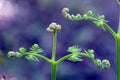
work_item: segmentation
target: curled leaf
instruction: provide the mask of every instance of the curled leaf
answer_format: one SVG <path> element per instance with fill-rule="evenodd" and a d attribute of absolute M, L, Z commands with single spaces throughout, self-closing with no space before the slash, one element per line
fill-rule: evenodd
<path fill-rule="evenodd" d="M 8 57 L 14 59 L 21 57 L 23 55 L 21 53 L 13 51 L 9 51 L 8 53 Z"/>
<path fill-rule="evenodd" d="M 89 16 L 92 16 L 90 17 L 94 16 L 94 13 L 92 11 L 88 11 L 86 14 Z"/>
<path fill-rule="evenodd" d="M 102 63 L 100 59 L 96 59 L 96 63 L 95 63 L 98 68 L 102 69 Z"/>
<path fill-rule="evenodd" d="M 69 8 L 63 8 L 62 13 L 64 17 L 70 20 L 91 20 L 95 25 L 96 23 L 96 26 L 104 30 L 106 30 L 106 29 L 105 25 L 107 21 L 105 20 L 105 16 L 103 15 L 95 17 L 93 12 L 91 11 L 86 12 L 88 13 L 83 14 L 83 16 L 79 15 L 81 14 L 74 15 L 69 13 Z M 119 0 L 118 2 L 120 2 Z"/>
<path fill-rule="evenodd" d="M 84 50 L 86 55 L 92 59 L 94 58 L 94 50 L 90 49 L 92 50 L 88 49 L 88 51 Z"/>
<path fill-rule="evenodd" d="M 57 32 L 61 30 L 61 25 L 58 24 L 54 22 L 52 22 L 47 29 L 48 32 L 53 32 L 51 33 Z"/>
<path fill-rule="evenodd" d="M 82 60 L 80 55 L 79 57 L 79 53 L 75 53 L 70 57 L 67 59 L 73 62 L 79 61 L 83 61 L 83 58 Z"/>
<path fill-rule="evenodd" d="M 90 49 L 86 50 L 85 49 L 83 53 L 80 47 L 79 49 L 78 46 L 73 46 L 69 47 L 67 51 L 71 53 L 71 56 L 67 59 L 73 62 L 79 61 L 83 61 L 82 57 L 86 57 L 90 59 L 99 69 L 109 69 L 110 68 L 110 64 L 109 60 L 105 59 L 104 60 L 96 59 L 95 60 L 94 54 L 94 50 Z"/>
<path fill-rule="evenodd" d="M 34 44 L 30 49 L 30 53 L 40 53 L 44 51 L 40 48 L 39 49 L 39 45 L 38 44 Z"/>
<path fill-rule="evenodd" d="M 105 59 L 101 61 L 100 59 L 96 59 L 96 63 L 95 63 L 98 68 L 103 69 L 109 69 L 110 68 L 110 64 L 109 60 Z"/>
<path fill-rule="evenodd" d="M 26 52 L 26 48 L 22 47 L 18 50 L 22 53 L 25 53 Z"/>
<path fill-rule="evenodd" d="M 70 52 L 74 53 L 75 52 L 81 52 L 81 49 L 78 48 L 78 46 L 71 46 L 73 47 L 69 47 L 67 51 Z"/>
<path fill-rule="evenodd" d="M 35 44 L 30 48 L 32 49 L 36 50 L 34 49 L 39 49 L 39 45 L 37 44 Z"/>
<path fill-rule="evenodd" d="M 109 60 L 104 59 L 102 62 L 102 69 L 109 69 L 110 68 L 110 64 Z"/>
<path fill-rule="evenodd" d="M 83 59 L 81 59 L 81 57 L 86 55 L 87 56 L 86 54 L 81 52 L 83 50 L 80 48 L 77 47 L 79 46 L 73 46 L 69 47 L 67 51 L 71 53 L 73 55 L 71 56 L 67 59 L 73 62 L 79 61 L 83 61 Z"/>
<path fill-rule="evenodd" d="M 22 47 L 18 50 L 21 52 L 9 51 L 8 53 L 8 57 L 14 59 L 19 58 L 23 56 L 25 56 L 26 59 L 32 61 L 34 61 L 38 62 L 39 61 L 37 57 L 33 55 L 36 54 L 43 52 L 43 51 L 39 46 L 38 44 L 34 44 L 30 49 L 29 51 L 25 51 L 27 50 L 23 47 Z"/>

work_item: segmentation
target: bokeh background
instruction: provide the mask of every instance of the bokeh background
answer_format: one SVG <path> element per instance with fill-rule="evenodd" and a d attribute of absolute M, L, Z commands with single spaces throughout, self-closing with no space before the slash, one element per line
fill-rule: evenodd
<path fill-rule="evenodd" d="M 116 0 L 0 0 L 0 46 L 1 54 L 0 58 L 2 59 L 0 65 L 0 75 L 4 74 L 11 77 L 15 77 L 18 80 L 51 80 L 51 69 L 49 64 L 44 61 L 40 59 L 40 62 L 32 62 L 28 61 L 24 58 L 19 59 L 15 60 L 12 60 L 7 57 L 7 52 L 12 50 L 17 51 L 20 47 L 24 47 L 28 49 L 35 43 L 39 44 L 40 46 L 44 51 L 42 54 L 50 58 L 51 57 L 52 43 L 52 34 L 48 33 L 46 29 L 51 22 L 55 22 L 61 25 L 62 26 L 62 30 L 58 33 L 57 54 L 57 59 L 67 54 L 69 54 L 67 51 L 68 47 L 73 45 L 77 45 L 83 49 L 94 49 L 95 51 L 95 55 L 97 58 L 104 59 L 109 59 L 111 63 L 111 68 L 108 70 L 99 70 L 89 59 L 85 58 L 83 62 L 77 62 L 73 63 L 69 61 L 65 61 L 60 64 L 57 71 L 57 80 L 115 80 L 116 78 L 116 58 L 115 41 L 113 37 L 107 31 L 103 31 L 90 21 L 71 21 L 64 18 L 61 13 L 62 8 L 66 7 L 70 8 L 71 12 L 71 13 L 75 14 L 79 13 L 83 14 L 89 10 L 90 10 L 94 11 L 96 16 L 104 14 L 106 18 L 109 22 L 108 23 L 116 32 L 119 20 L 118 22 L 118 13 L 119 7 Z M 4 63 L 4 58 L 6 62 L 6 67 L 3 67 L 2 63 Z"/>

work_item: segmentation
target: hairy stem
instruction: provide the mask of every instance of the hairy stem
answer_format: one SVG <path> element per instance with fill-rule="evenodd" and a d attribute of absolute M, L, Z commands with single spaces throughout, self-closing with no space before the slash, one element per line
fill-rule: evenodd
<path fill-rule="evenodd" d="M 56 80 L 56 73 L 57 65 L 55 64 L 51 64 L 52 70 L 52 80 Z"/>
<path fill-rule="evenodd" d="M 116 43 L 117 55 L 117 80 L 120 80 L 120 36 L 119 34 L 116 38 Z"/>
<path fill-rule="evenodd" d="M 56 61 L 55 60 L 56 54 L 56 50 L 57 38 L 57 33 L 55 31 L 53 34 L 53 43 L 52 56 L 52 60 Z"/>

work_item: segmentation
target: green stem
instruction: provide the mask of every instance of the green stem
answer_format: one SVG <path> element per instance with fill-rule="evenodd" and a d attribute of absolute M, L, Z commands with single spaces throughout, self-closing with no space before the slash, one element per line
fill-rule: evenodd
<path fill-rule="evenodd" d="M 114 38 L 116 37 L 116 33 L 109 25 L 105 24 L 104 25 L 108 31 L 112 34 Z"/>
<path fill-rule="evenodd" d="M 116 39 L 116 43 L 117 55 L 117 80 L 120 80 L 120 34 L 118 34 L 116 38 L 114 39 Z"/>
<path fill-rule="evenodd" d="M 57 33 L 55 31 L 53 34 L 53 43 L 52 56 L 52 60 L 56 61 L 55 60 L 56 54 L 56 50 L 57 38 Z"/>
<path fill-rule="evenodd" d="M 35 53 L 33 54 L 32 55 L 33 55 L 38 57 L 44 60 L 49 63 L 52 63 L 52 61 L 48 58 L 40 54 Z M 24 55 L 31 55 L 31 54 L 32 53 L 27 53 Z"/>
<path fill-rule="evenodd" d="M 116 37 L 116 33 L 110 26 L 105 23 L 104 24 L 105 29 L 106 29 L 112 34 L 114 38 Z M 90 20 L 95 21 L 99 21 L 99 20 L 95 18 L 91 18 Z"/>
<path fill-rule="evenodd" d="M 51 63 L 51 60 L 48 58 L 42 55 L 38 54 L 33 54 L 36 56 L 44 60 L 49 63 Z"/>
<path fill-rule="evenodd" d="M 119 24 L 118 30 L 117 34 L 118 32 L 120 35 L 120 26 Z"/>
<path fill-rule="evenodd" d="M 55 64 L 51 64 L 52 70 L 52 80 L 56 80 L 56 73 L 57 65 Z"/>
<path fill-rule="evenodd" d="M 51 64 L 50 62 L 52 69 L 52 80 L 56 80 L 56 73 L 57 65 L 55 60 L 56 56 L 56 51 L 57 39 L 57 32 L 54 32 L 53 35 L 53 46 L 52 51 Z"/>
<path fill-rule="evenodd" d="M 57 59 L 56 64 L 58 64 L 72 56 L 74 54 L 69 54 L 65 56 L 64 56 L 58 60 Z M 83 56 L 91 59 L 92 58 L 87 55 L 83 53 L 82 53 L 80 54 L 79 55 L 79 56 Z"/>
<path fill-rule="evenodd" d="M 71 54 L 69 54 L 65 56 L 56 61 L 56 64 L 58 64 L 67 59 L 71 56 L 73 55 Z"/>
<path fill-rule="evenodd" d="M 115 38 L 116 42 L 117 55 L 117 80 L 120 80 L 120 0 L 118 0 L 118 5 L 119 3 L 118 7 L 119 5 L 119 22 L 118 26 L 117 37 Z"/>

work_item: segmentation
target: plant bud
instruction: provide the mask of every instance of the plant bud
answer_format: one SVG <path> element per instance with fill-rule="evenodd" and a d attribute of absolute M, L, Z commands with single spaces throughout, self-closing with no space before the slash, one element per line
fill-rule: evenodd
<path fill-rule="evenodd" d="M 92 11 L 88 11 L 87 14 L 89 16 L 93 16 L 93 12 Z"/>
<path fill-rule="evenodd" d="M 9 51 L 8 53 L 8 57 L 14 59 L 21 57 L 23 55 L 21 53 L 12 51 Z"/>
<path fill-rule="evenodd" d="M 63 8 L 62 10 L 62 14 L 65 15 L 69 12 L 69 8 Z"/>
<path fill-rule="evenodd" d="M 109 69 L 110 67 L 110 62 L 108 60 L 104 59 L 102 62 L 102 68 L 105 69 Z"/>
<path fill-rule="evenodd" d="M 96 59 L 96 66 L 101 69 L 102 67 L 102 63 L 100 59 Z"/>
<path fill-rule="evenodd" d="M 19 50 L 20 52 L 25 53 L 26 51 L 27 50 L 23 47 L 22 46 Z"/>
<path fill-rule="evenodd" d="M 61 25 L 58 24 L 54 22 L 52 23 L 51 23 L 47 29 L 48 32 L 57 32 L 61 30 Z"/>
<path fill-rule="evenodd" d="M 16 52 L 12 51 L 9 51 L 8 53 L 8 57 L 14 59 L 16 58 Z"/>

